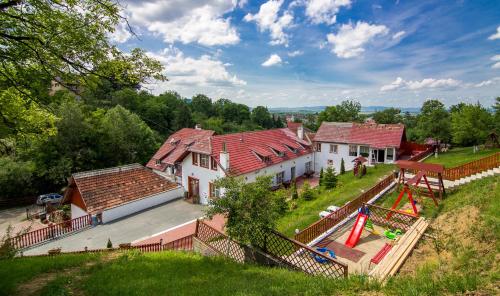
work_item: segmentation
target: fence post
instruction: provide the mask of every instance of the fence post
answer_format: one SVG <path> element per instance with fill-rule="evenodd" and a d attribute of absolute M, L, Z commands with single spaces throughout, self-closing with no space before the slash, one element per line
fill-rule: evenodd
<path fill-rule="evenodd" d="M 195 237 L 198 237 L 198 233 L 199 223 L 199 219 L 196 219 L 196 223 L 195 234 L 194 233 Z"/>

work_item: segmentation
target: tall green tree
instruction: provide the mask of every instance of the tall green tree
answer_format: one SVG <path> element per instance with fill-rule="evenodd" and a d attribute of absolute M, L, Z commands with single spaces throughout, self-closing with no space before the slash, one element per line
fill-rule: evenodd
<path fill-rule="evenodd" d="M 401 115 L 401 110 L 396 108 L 388 108 L 383 110 L 375 112 L 372 116 L 372 117 L 375 121 L 375 122 L 383 124 L 394 124 L 403 122 L 403 118 Z"/>
<path fill-rule="evenodd" d="M 275 228 L 278 219 L 283 212 L 284 191 L 280 190 L 274 191 L 270 190 L 272 184 L 271 177 L 257 177 L 256 181 L 252 183 L 246 183 L 243 179 L 228 177 L 216 181 L 214 185 L 224 188 L 224 197 L 210 201 L 210 207 L 207 208 L 206 213 L 208 217 L 212 217 L 216 214 L 221 214 L 227 217 L 226 227 L 228 235 L 242 243 L 256 245 L 260 237 L 259 232 Z"/>
<path fill-rule="evenodd" d="M 337 177 L 335 171 L 335 169 L 330 166 L 325 170 L 323 177 L 322 186 L 323 186 L 327 189 L 332 189 L 336 187 L 337 185 Z"/>
<path fill-rule="evenodd" d="M 438 100 L 428 100 L 423 103 L 421 112 L 418 116 L 417 121 L 416 131 L 418 136 L 420 140 L 424 140 L 427 138 L 432 138 L 442 142 L 446 143 L 450 142 L 451 138 L 451 124 L 450 115 L 445 108 L 443 103 Z"/>
<path fill-rule="evenodd" d="M 267 129 L 275 127 L 274 126 L 274 124 L 273 119 L 270 113 L 266 107 L 262 106 L 258 106 L 252 110 L 251 114 L 251 118 L 253 122 L 262 127 Z"/>
<path fill-rule="evenodd" d="M 211 99 L 205 95 L 201 94 L 198 94 L 192 98 L 190 105 L 192 112 L 197 112 L 203 114 L 208 118 L 214 115 L 214 108 Z"/>
<path fill-rule="evenodd" d="M 466 104 L 452 113 L 451 118 L 452 122 L 451 126 L 452 136 L 453 143 L 463 146 L 478 145 L 484 143 L 488 135 L 494 128 L 495 124 L 493 115 L 485 108 L 478 103 L 476 104 Z"/>
<path fill-rule="evenodd" d="M 324 111 L 320 112 L 318 116 L 318 120 L 317 124 L 320 125 L 322 121 L 337 122 L 351 122 L 360 121 L 361 119 L 360 113 L 361 109 L 361 105 L 359 102 L 352 100 L 348 100 L 341 102 L 341 104 L 333 106 L 328 106 Z"/>

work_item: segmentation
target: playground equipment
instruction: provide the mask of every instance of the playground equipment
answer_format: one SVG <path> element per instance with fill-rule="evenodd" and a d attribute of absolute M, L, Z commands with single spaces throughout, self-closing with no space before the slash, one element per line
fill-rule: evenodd
<path fill-rule="evenodd" d="M 442 174 L 444 170 L 444 166 L 437 164 L 430 164 L 411 161 L 397 161 L 396 163 L 400 169 L 398 184 L 404 183 L 403 188 L 398 196 L 391 209 L 396 210 L 396 209 L 405 194 L 406 194 L 412 208 L 413 213 L 405 211 L 403 212 L 411 214 L 417 217 L 420 215 L 416 206 L 416 202 L 413 197 L 413 192 L 417 193 L 417 196 L 427 196 L 433 199 L 435 205 L 438 206 L 438 202 L 430 184 L 437 185 L 440 199 L 445 192 L 444 185 L 442 178 Z M 438 175 L 438 183 L 430 183 L 426 174 L 430 172 Z M 412 170 L 417 173 L 412 178 L 406 179 L 405 176 L 405 171 L 408 169 Z M 420 184 L 424 184 L 428 192 L 423 192 L 421 189 Z M 391 211 L 387 216 L 388 220 L 392 215 Z"/>
<path fill-rule="evenodd" d="M 336 259 L 336 255 L 335 255 L 334 251 L 326 248 L 317 248 L 316 251 L 325 255 L 325 256 L 328 255 L 332 258 Z M 328 260 L 325 258 L 321 257 L 317 255 L 314 255 L 314 258 L 317 262 L 322 264 L 327 263 Z"/>
<path fill-rule="evenodd" d="M 368 208 L 364 207 L 363 207 L 358 210 L 358 213 L 359 211 L 357 218 L 351 231 L 349 236 L 346 241 L 345 244 L 347 247 L 354 248 L 358 242 L 360 238 L 362 232 L 369 217 L 369 212 Z"/>

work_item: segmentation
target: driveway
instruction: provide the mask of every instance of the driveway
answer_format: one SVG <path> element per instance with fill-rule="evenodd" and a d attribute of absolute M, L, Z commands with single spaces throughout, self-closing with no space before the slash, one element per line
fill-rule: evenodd
<path fill-rule="evenodd" d="M 24 251 L 25 255 L 40 254 L 44 254 L 51 249 L 61 247 L 62 251 L 75 251 L 82 250 L 86 247 L 93 249 L 106 248 L 107 244 L 108 238 L 112 241 L 114 248 L 121 243 L 129 243 L 139 239 L 148 237 L 173 227 L 203 216 L 203 210 L 204 206 L 190 204 L 181 199 L 179 199 L 118 220 L 91 228 L 75 234 Z"/>
<path fill-rule="evenodd" d="M 25 207 L 17 207 L 13 208 L 1 210 L 0 211 L 0 238 L 2 238 L 5 234 L 9 225 L 15 227 L 15 225 L 21 222 L 26 219 L 26 211 Z"/>

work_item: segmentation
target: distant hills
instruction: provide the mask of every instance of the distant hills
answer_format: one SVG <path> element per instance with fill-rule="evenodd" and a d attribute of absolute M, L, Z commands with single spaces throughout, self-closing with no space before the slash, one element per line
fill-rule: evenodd
<path fill-rule="evenodd" d="M 270 112 L 275 113 L 314 113 L 323 111 L 327 106 L 311 106 L 309 107 L 284 107 L 268 108 Z M 372 113 L 377 111 L 381 111 L 392 107 L 382 106 L 362 106 L 361 111 L 363 113 Z M 398 108 L 403 113 L 407 112 L 412 113 L 419 113 L 421 108 L 415 107 L 410 107 L 408 108 Z"/>

